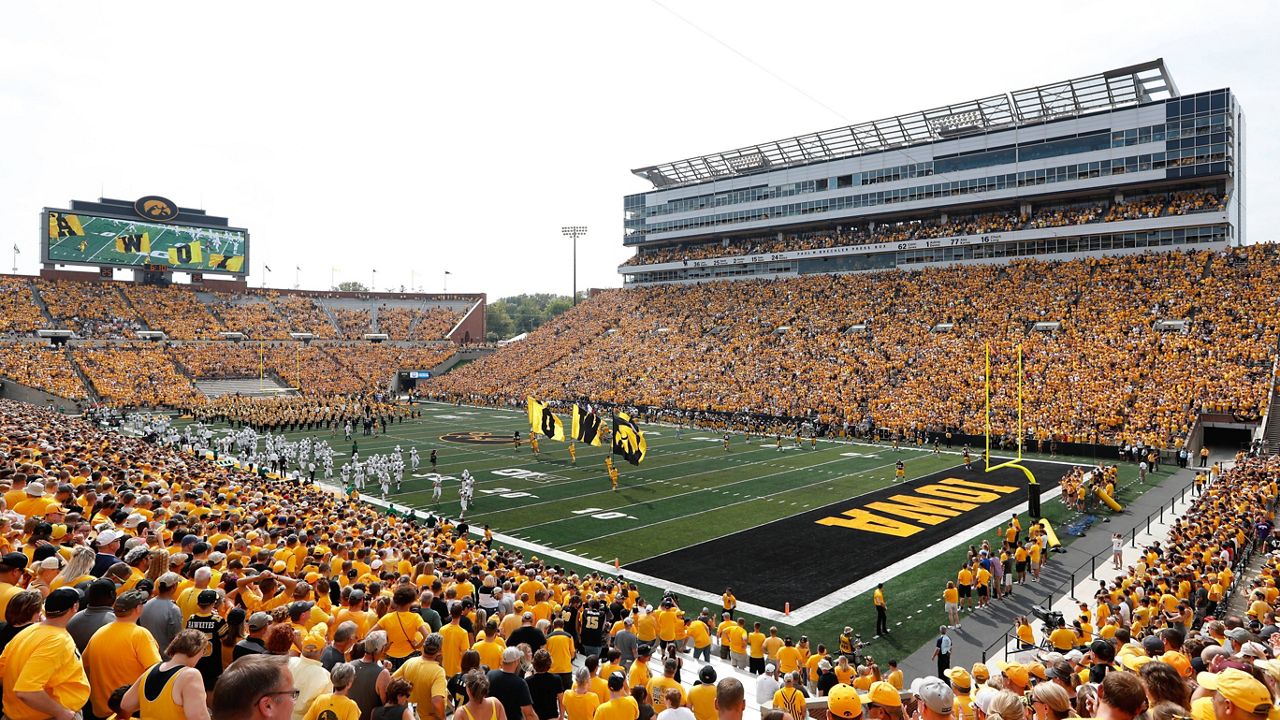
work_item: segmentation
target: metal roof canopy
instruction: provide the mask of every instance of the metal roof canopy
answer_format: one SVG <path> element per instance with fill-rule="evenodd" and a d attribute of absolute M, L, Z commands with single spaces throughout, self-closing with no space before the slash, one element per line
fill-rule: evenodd
<path fill-rule="evenodd" d="M 1096 111 L 1140 104 L 1180 96 L 1162 58 L 1157 59 L 1088 76 L 898 116 L 632 170 L 633 174 L 649 180 L 656 188 L 673 187 L 869 153 L 947 139 L 993 129 L 1039 123 Z"/>

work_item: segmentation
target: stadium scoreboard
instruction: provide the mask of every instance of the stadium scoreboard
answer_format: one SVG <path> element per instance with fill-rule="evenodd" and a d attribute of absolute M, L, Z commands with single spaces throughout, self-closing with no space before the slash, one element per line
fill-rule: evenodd
<path fill-rule="evenodd" d="M 48 264 L 131 268 L 148 271 L 176 271 L 243 276 L 248 274 L 249 233 L 246 229 L 231 227 L 227 219 L 208 215 L 202 210 L 182 208 L 161 196 L 146 196 L 135 201 L 101 199 L 95 202 L 72 201 L 69 208 L 44 208 L 41 220 L 41 261 Z"/>

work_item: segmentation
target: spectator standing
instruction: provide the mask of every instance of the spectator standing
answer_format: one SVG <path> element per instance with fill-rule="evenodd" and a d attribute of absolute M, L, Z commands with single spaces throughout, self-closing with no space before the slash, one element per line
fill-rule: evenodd
<path fill-rule="evenodd" d="M 44 601 L 44 621 L 30 627 L 12 640 L 0 656 L 0 679 L 3 685 L 3 701 L 6 718 L 13 720 L 36 720 L 47 718 L 58 720 L 72 720 L 89 699 L 90 686 L 76 647 L 66 627 L 79 600 L 79 592 L 71 588 L 61 588 L 52 592 Z"/>

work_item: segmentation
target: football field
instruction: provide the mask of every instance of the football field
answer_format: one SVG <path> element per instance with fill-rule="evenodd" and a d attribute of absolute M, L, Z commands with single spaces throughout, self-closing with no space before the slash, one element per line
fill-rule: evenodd
<path fill-rule="evenodd" d="M 775 439 L 732 434 L 727 452 L 720 433 L 643 424 L 649 455 L 639 467 L 613 457 L 620 474 L 618 491 L 611 490 L 604 462 L 611 448 L 577 445 L 577 462 L 571 464 L 567 443 L 541 440 L 541 457 L 534 457 L 527 441 L 529 427 L 525 411 L 420 404 L 424 417 L 389 426 L 387 435 L 353 436 L 362 458 L 401 446 L 408 466 L 410 447 L 418 450 L 422 462 L 416 471 L 407 467 L 403 487 L 386 498 L 391 503 L 458 517 L 460 476 L 465 468 L 475 477 L 475 502 L 465 518 L 476 528 L 488 524 L 501 540 L 524 552 L 579 571 L 613 572 L 615 559 L 623 576 L 637 581 L 649 597 L 670 588 L 691 600 L 685 609 L 717 608 L 719 594 L 730 583 L 747 615 L 830 644 L 846 623 L 870 637 L 874 614 L 868 597 L 876 579 L 887 578 L 890 601 L 920 622 L 907 622 L 885 640 L 905 655 L 931 636 L 943 614 L 938 599 L 947 579 L 953 579 L 968 545 L 997 535 L 997 528 L 1026 497 L 1026 482 L 1018 471 L 984 474 L 976 451 L 973 471 L 963 469 L 959 446 L 934 455 L 933 449 L 818 440 L 815 448 L 784 437 L 780 451 Z M 1066 461 L 1027 457 L 1046 494 L 1044 515 L 1056 524 L 1068 520 L 1069 512 L 1053 496 Z M 324 430 L 287 434 L 293 442 L 305 435 L 330 442 L 336 452 L 335 469 L 349 461 L 353 443 Z M 1122 466 L 1120 502 L 1128 502 L 1140 489 L 1131 485 L 1135 470 Z M 443 498 L 432 502 L 433 472 L 443 477 Z M 905 480 L 895 483 L 895 464 L 905 464 Z M 515 450 L 510 437 L 518 429 L 524 442 Z M 434 470 L 427 460 L 433 448 L 439 457 Z M 378 498 L 378 488 L 366 485 L 366 493 Z"/>

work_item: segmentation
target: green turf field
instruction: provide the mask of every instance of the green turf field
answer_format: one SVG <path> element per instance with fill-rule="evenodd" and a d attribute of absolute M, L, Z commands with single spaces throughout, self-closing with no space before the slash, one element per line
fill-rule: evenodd
<path fill-rule="evenodd" d="M 686 429 L 678 440 L 674 427 L 642 425 L 649 445 L 647 460 L 638 468 L 615 458 L 620 471 L 620 490 L 612 492 L 603 462 L 610 448 L 577 445 L 577 465 L 570 464 L 566 444 L 543 440 L 541 458 L 534 458 L 526 441 L 517 452 L 508 441 L 514 430 L 528 436 L 526 413 L 426 403 L 423 418 L 389 426 L 387 435 L 355 436 L 362 457 L 402 447 L 407 465 L 409 448 L 418 447 L 422 464 L 416 472 L 407 469 L 403 490 L 386 498 L 395 503 L 456 516 L 459 510 L 457 477 L 467 468 L 476 478 L 476 503 L 466 517 L 476 527 L 486 524 L 520 544 L 530 543 L 566 551 L 587 561 L 626 564 L 847 499 L 892 483 L 896 460 L 904 459 L 909 478 L 950 469 L 961 463 L 955 454 L 932 455 L 929 449 L 819 441 L 814 451 L 806 441 L 800 450 L 786 437 L 779 452 L 774 440 L 733 434 L 728 453 L 721 447 L 720 434 Z M 943 616 L 939 595 L 965 555 L 963 546 L 943 553 L 890 582 L 891 620 L 906 620 L 882 644 L 876 655 L 904 657 L 933 636 Z M 830 645 L 846 623 L 870 638 L 875 619 L 868 592 L 793 628 L 775 622 L 780 628 Z M 337 453 L 336 468 L 348 461 L 352 444 L 326 430 L 288 434 L 293 441 L 307 434 L 330 442 Z M 501 445 L 458 444 L 439 439 L 449 433 L 476 431 L 508 439 Z M 438 472 L 446 477 L 442 503 L 432 504 L 429 456 L 431 448 L 438 451 Z M 1136 469 L 1122 465 L 1119 501 L 1129 503 L 1142 489 L 1133 484 Z M 1058 499 L 1045 501 L 1043 515 L 1059 527 L 1070 515 Z M 1057 487 L 1058 477 L 1041 477 L 1045 492 Z M 996 536 L 990 531 L 975 535 L 966 545 Z M 650 598 L 663 588 L 642 588 Z M 524 554 L 538 554 L 525 545 Z"/>

